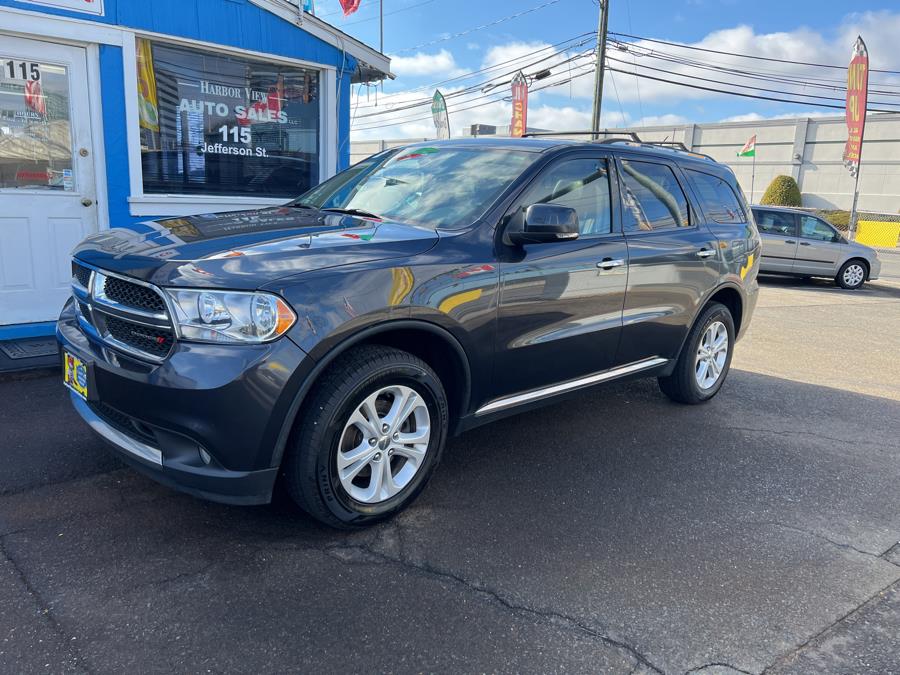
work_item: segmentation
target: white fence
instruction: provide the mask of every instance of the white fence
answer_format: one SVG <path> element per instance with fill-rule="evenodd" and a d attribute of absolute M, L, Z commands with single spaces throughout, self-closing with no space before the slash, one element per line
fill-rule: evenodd
<path fill-rule="evenodd" d="M 634 131 L 647 141 L 679 141 L 692 150 L 706 154 L 732 167 L 751 202 L 758 202 L 769 183 L 778 174 L 792 175 L 800 184 L 804 206 L 825 209 L 850 209 L 854 182 L 841 161 L 847 132 L 843 117 L 823 118 L 800 118 L 751 122 L 741 122 L 607 130 L 603 135 L 609 137 Z M 900 209 L 900 114 L 873 114 L 867 120 L 860 178 L 860 209 L 897 214 Z M 351 163 L 384 149 L 429 139 L 418 138 L 351 142 Z M 754 181 L 752 177 L 753 158 L 736 158 L 736 153 L 754 133 L 758 134 Z"/>

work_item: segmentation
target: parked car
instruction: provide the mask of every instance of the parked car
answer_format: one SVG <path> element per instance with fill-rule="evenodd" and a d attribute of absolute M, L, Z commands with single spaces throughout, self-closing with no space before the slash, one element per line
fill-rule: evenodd
<path fill-rule="evenodd" d="M 414 500 L 434 471 L 448 437 L 499 418 L 553 402 L 599 383 L 627 377 L 656 377 L 663 392 L 678 403 L 706 402 L 720 390 L 729 370 L 735 342 L 746 330 L 756 303 L 760 239 L 731 169 L 700 155 L 637 143 L 598 143 L 537 139 L 497 139 L 421 143 L 372 156 L 282 207 L 156 221 L 139 237 L 114 228 L 84 241 L 74 250 L 72 297 L 63 310 L 57 327 L 72 402 L 82 418 L 128 462 L 161 482 L 201 497 L 237 504 L 266 503 L 279 477 L 298 504 L 317 519 L 336 527 L 358 527 L 388 517 Z"/>
<path fill-rule="evenodd" d="M 845 289 L 858 289 L 867 281 L 877 279 L 880 273 L 881 264 L 876 251 L 870 247 L 848 240 L 835 228 L 822 218 L 801 210 L 770 206 L 760 207 L 754 206 L 752 210 L 763 242 L 760 272 L 806 277 L 828 277 L 834 279 L 835 283 Z"/>

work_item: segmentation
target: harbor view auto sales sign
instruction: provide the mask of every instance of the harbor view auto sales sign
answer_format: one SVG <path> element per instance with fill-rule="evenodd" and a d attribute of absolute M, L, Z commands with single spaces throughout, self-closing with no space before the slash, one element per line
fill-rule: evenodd
<path fill-rule="evenodd" d="M 103 0 L 19 0 L 27 3 L 86 13 L 102 16 L 104 13 Z"/>
<path fill-rule="evenodd" d="M 851 61 L 848 68 L 846 102 L 846 121 L 848 132 L 848 136 L 843 157 L 844 163 L 854 178 L 858 172 L 862 149 L 866 116 L 868 85 L 869 59 L 866 46 L 862 38 L 858 37 L 853 49 Z"/>

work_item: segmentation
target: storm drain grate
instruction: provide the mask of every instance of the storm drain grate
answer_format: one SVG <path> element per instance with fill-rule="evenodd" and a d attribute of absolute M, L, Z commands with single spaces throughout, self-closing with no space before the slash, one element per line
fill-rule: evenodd
<path fill-rule="evenodd" d="M 53 338 L 26 338 L 17 340 L 0 341 L 0 349 L 11 359 L 21 359 L 43 357 L 57 354 L 58 348 L 57 341 Z"/>

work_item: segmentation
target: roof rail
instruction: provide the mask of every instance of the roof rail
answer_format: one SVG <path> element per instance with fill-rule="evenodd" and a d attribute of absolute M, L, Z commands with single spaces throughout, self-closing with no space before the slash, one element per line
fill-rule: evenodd
<path fill-rule="evenodd" d="M 593 138 L 590 142 L 601 144 L 632 143 L 648 146 L 655 146 L 688 153 L 714 161 L 709 155 L 691 150 L 681 142 L 675 141 L 643 141 L 636 132 L 623 132 L 624 136 L 619 136 L 600 139 Z M 531 132 L 523 134 L 523 137 L 542 137 L 588 135 L 594 137 L 608 132 L 604 131 L 576 131 L 554 132 Z"/>

